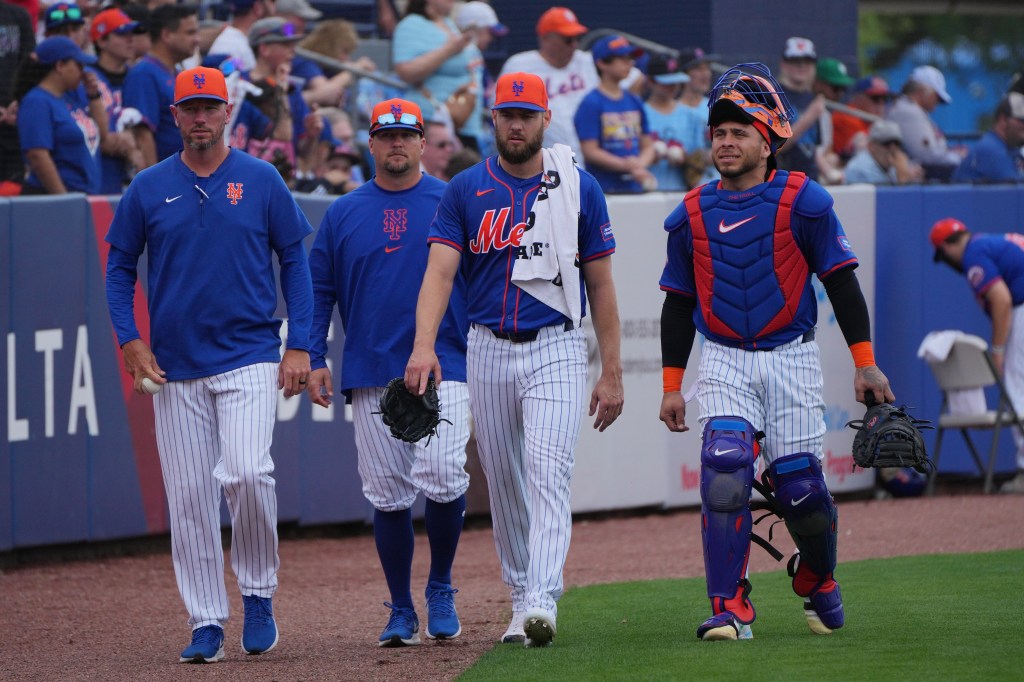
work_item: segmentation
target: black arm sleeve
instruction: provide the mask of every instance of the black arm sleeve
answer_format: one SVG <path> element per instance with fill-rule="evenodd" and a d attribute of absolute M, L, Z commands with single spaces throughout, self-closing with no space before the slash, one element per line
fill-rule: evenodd
<path fill-rule="evenodd" d="M 821 281 L 832 304 L 837 321 L 848 346 L 861 342 L 870 341 L 870 321 L 867 306 L 852 265 L 839 269 Z"/>
<path fill-rule="evenodd" d="M 662 363 L 663 367 L 672 367 L 685 368 L 691 351 L 696 332 L 696 328 L 693 319 L 693 314 L 696 304 L 696 299 L 667 291 L 661 317 L 661 335 Z"/>

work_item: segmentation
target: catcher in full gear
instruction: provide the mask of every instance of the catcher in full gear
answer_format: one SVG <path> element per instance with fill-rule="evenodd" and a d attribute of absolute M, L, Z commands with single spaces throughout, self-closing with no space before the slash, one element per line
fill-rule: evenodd
<path fill-rule="evenodd" d="M 702 538 L 711 616 L 697 628 L 697 637 L 705 641 L 749 639 L 755 614 L 747 568 L 751 538 L 750 496 L 757 457 L 764 456 L 769 487 L 798 551 L 790 563 L 793 590 L 803 599 L 805 617 L 813 633 L 828 634 L 844 624 L 843 602 L 836 579 L 837 511 L 823 475 L 824 402 L 819 350 L 814 338 L 817 309 L 810 277 L 815 273 L 824 286 L 855 363 L 854 391 L 862 403 L 869 394 L 880 403 L 894 400 L 887 378 L 874 363 L 867 307 L 854 272 L 858 263 L 824 189 L 801 173 L 777 170 L 775 153 L 790 136 L 793 112 L 779 84 L 763 64 L 741 64 L 724 73 L 710 93 L 708 122 L 712 138 L 711 158 L 722 178 L 691 190 L 666 221 L 668 256 L 660 287 L 666 292 L 661 322 L 664 394 L 659 417 L 671 431 L 687 431 L 686 408 L 680 389 L 696 330 L 705 337 L 696 389 L 703 435 L 701 460 Z"/>

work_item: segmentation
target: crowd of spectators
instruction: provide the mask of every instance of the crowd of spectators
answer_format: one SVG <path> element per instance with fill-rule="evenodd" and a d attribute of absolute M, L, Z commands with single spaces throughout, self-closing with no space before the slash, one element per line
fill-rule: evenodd
<path fill-rule="evenodd" d="M 227 21 L 212 21 L 201 6 L 157 0 L 108 0 L 102 4 L 40 1 L 37 15 L 7 0 L 0 1 L 0 186 L 0 194 L 120 193 L 136 172 L 180 150 L 181 138 L 168 111 L 176 72 L 201 63 L 226 73 L 234 106 L 225 142 L 273 163 L 295 191 L 341 195 L 369 179 L 365 143 L 368 119 L 362 90 L 369 81 L 385 96 L 400 96 L 418 102 L 428 122 L 421 164 L 424 172 L 446 180 L 495 151 L 489 111 L 495 77 L 483 60 L 493 40 L 509 32 L 487 1 L 421 0 L 377 1 L 381 32 L 392 37 L 389 69 L 357 54 L 361 40 L 354 23 L 325 16 L 306 0 L 226 0 Z M 583 51 L 580 41 L 590 32 L 571 9 L 554 6 L 537 17 L 535 49 L 509 56 L 500 72 L 534 72 L 546 82 L 553 116 L 544 144 L 567 144 L 607 192 L 684 191 L 717 177 L 709 156 L 706 99 L 720 58 L 697 47 L 645 51 L 622 35 L 602 35 Z M 971 147 L 950 146 L 931 114 L 939 106 L 954 106 L 942 71 L 928 64 L 915 68 L 897 92 L 878 74 L 855 79 L 841 60 L 819 54 L 811 39 L 793 36 L 782 44 L 775 68 L 796 113 L 792 135 L 778 155 L 780 167 L 804 172 L 823 183 L 1024 182 L 1024 92 L 1007 92 L 994 112 L 992 127 Z"/>

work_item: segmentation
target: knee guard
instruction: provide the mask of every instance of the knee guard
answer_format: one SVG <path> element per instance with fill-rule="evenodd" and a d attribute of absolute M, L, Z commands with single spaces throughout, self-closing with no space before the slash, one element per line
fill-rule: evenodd
<path fill-rule="evenodd" d="M 750 423 L 740 417 L 717 417 L 709 420 L 704 428 L 701 458 L 702 538 L 708 596 L 711 600 L 713 612 L 732 611 L 741 622 L 748 623 L 754 619 L 753 607 L 747 598 L 749 584 L 745 578 L 750 546 L 751 524 L 750 498 L 757 448 L 755 430 Z"/>
<path fill-rule="evenodd" d="M 770 466 L 770 478 L 786 525 L 800 554 L 801 570 L 811 572 L 816 580 L 811 580 L 811 576 L 802 577 L 801 582 L 823 582 L 831 579 L 836 565 L 837 547 L 837 524 L 838 512 L 824 480 L 819 460 L 811 453 L 799 453 L 776 459 Z M 799 593 L 815 591 L 817 584 L 799 585 L 794 580 L 794 587 Z"/>

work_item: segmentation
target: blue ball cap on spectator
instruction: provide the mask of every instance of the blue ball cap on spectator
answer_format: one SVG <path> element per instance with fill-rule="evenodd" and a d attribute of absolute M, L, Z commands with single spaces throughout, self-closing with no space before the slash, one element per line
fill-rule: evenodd
<path fill-rule="evenodd" d="M 34 53 L 41 64 L 54 64 L 63 60 L 72 59 L 82 65 L 91 65 L 97 63 L 97 58 L 85 53 L 69 38 L 65 36 L 55 36 L 43 40 L 36 47 Z"/>
<path fill-rule="evenodd" d="M 627 57 L 638 58 L 645 52 L 640 48 L 632 45 L 628 40 L 621 36 L 617 35 L 612 35 L 599 39 L 591 48 L 591 52 L 594 60 L 606 60 L 615 57 Z"/>

